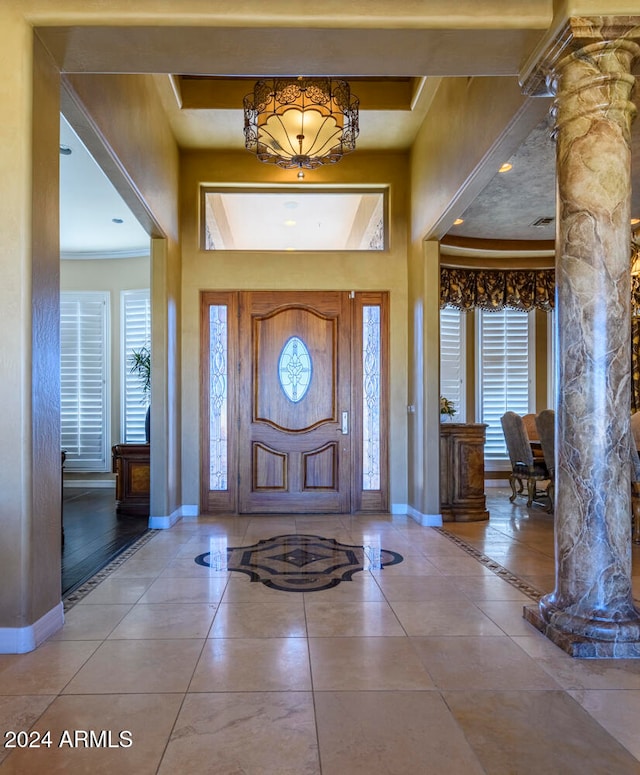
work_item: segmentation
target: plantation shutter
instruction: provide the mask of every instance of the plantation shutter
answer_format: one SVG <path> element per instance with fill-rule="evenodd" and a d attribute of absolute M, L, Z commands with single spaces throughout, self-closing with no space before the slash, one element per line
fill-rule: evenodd
<path fill-rule="evenodd" d="M 457 422 L 465 422 L 465 386 L 464 382 L 465 366 L 465 322 L 464 313 L 453 307 L 448 306 L 440 310 L 440 394 L 453 402 L 456 413 L 453 419 Z"/>
<path fill-rule="evenodd" d="M 145 417 L 150 396 L 143 393 L 139 376 L 130 372 L 131 366 L 130 357 L 133 351 L 150 346 L 151 334 L 151 314 L 149 289 L 122 291 L 121 301 L 122 319 L 121 331 L 122 369 L 122 437 L 125 443 L 145 443 Z"/>
<path fill-rule="evenodd" d="M 110 469 L 107 463 L 108 427 L 108 349 L 109 292 L 61 292 L 60 324 L 61 328 L 61 448 L 66 451 L 66 465 L 67 470 L 102 472 Z"/>
<path fill-rule="evenodd" d="M 523 311 L 506 308 L 498 311 L 479 311 L 479 422 L 487 423 L 485 459 L 490 460 L 508 459 L 508 455 L 500 419 L 507 410 L 523 415 L 529 412 L 531 368 L 530 349 L 531 344 L 529 314 Z"/>

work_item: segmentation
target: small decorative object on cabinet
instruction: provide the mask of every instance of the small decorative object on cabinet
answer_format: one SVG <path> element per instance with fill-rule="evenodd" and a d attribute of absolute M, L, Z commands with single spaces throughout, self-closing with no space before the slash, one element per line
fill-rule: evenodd
<path fill-rule="evenodd" d="M 137 350 L 133 350 L 129 357 L 130 367 L 129 372 L 138 376 L 143 394 L 143 401 L 147 406 L 147 411 L 145 417 L 145 440 L 147 444 L 150 442 L 150 407 L 149 403 L 150 399 L 151 383 L 151 353 L 149 347 L 144 346 Z"/>
<path fill-rule="evenodd" d="M 443 396 L 440 396 L 440 406 L 441 422 L 451 422 L 455 414 L 456 414 L 456 410 L 452 401 Z"/>
<path fill-rule="evenodd" d="M 119 444 L 112 447 L 112 469 L 116 476 L 116 512 L 123 515 L 140 516 L 148 516 L 150 512 L 150 448 L 148 444 Z"/>
<path fill-rule="evenodd" d="M 487 424 L 444 423 L 440 429 L 440 490 L 441 510 L 443 521 L 480 521 L 489 519 L 489 513 L 486 508 L 486 498 L 484 488 L 484 447 Z"/>

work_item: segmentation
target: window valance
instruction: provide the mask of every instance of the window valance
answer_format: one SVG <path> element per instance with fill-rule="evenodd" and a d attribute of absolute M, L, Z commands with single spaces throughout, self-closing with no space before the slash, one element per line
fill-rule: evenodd
<path fill-rule="evenodd" d="M 477 307 L 486 310 L 498 310 L 507 307 L 527 311 L 536 308 L 546 311 L 553 310 L 555 303 L 555 269 L 535 270 L 507 270 L 485 269 L 480 270 L 442 267 L 440 281 L 440 307 L 448 305 L 467 311 Z"/>
<path fill-rule="evenodd" d="M 440 271 L 440 307 L 449 305 L 464 311 L 468 311 L 477 307 L 488 310 L 495 310 L 507 307 L 528 311 L 535 308 L 549 312 L 555 305 L 555 269 L 535 270 L 509 270 L 487 269 L 479 270 L 442 267 Z M 631 278 L 631 303 L 632 313 L 637 316 L 640 311 L 640 274 L 633 274 Z"/>

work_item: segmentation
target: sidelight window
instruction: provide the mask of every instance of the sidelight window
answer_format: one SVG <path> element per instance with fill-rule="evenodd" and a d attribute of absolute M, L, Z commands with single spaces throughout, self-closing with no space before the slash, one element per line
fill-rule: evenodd
<path fill-rule="evenodd" d="M 210 490 L 215 491 L 228 490 L 228 431 L 227 422 L 228 400 L 228 330 L 226 305 L 210 305 L 209 310 L 209 335 L 210 339 L 209 358 L 209 391 L 210 409 L 209 413 L 210 475 Z"/>
<path fill-rule="evenodd" d="M 362 486 L 363 490 L 380 490 L 380 419 L 381 397 L 381 322 L 379 305 L 363 305 L 362 310 L 362 366 L 363 382 L 362 387 L 363 441 L 363 473 Z"/>

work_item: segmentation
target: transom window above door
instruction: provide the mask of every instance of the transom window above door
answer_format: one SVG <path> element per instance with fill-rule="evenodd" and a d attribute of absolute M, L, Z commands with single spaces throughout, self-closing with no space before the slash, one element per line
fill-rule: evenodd
<path fill-rule="evenodd" d="M 372 190 L 340 190 L 288 188 L 277 190 L 237 190 L 204 188 L 202 192 L 203 229 L 202 246 L 204 250 L 265 251 L 379 251 L 386 249 L 386 189 Z"/>

